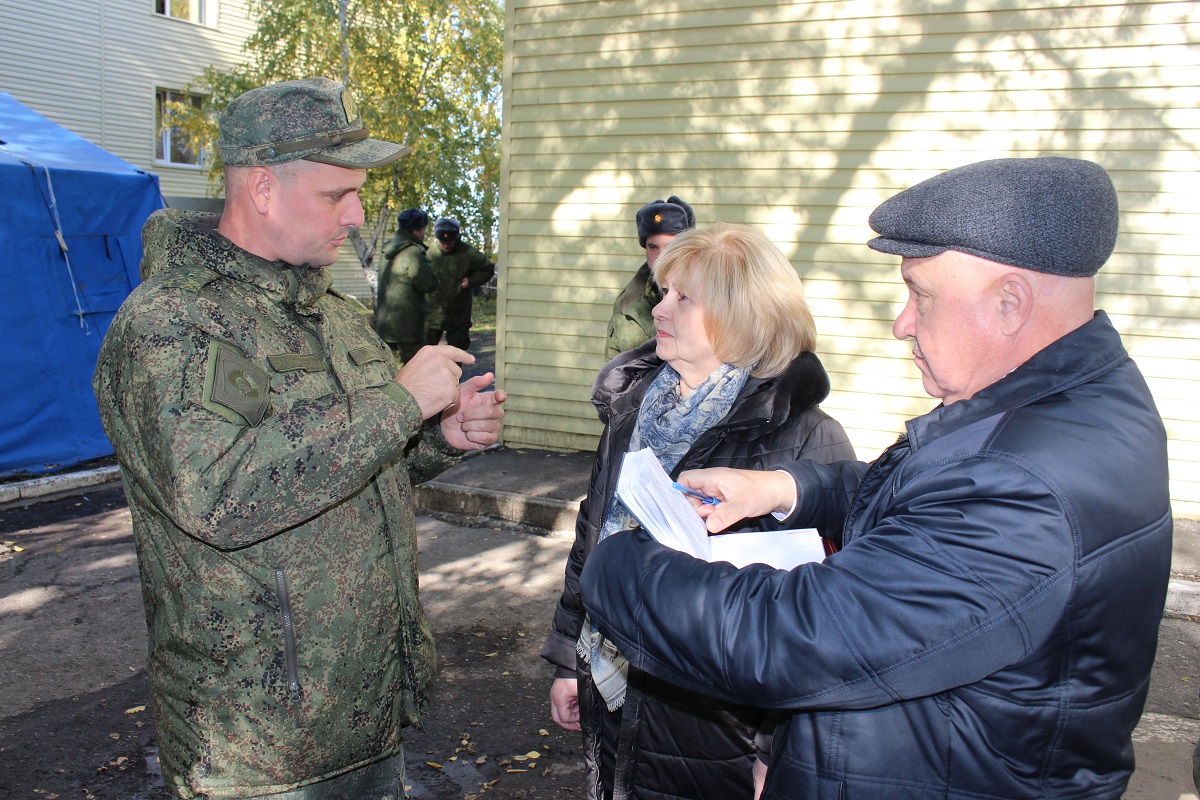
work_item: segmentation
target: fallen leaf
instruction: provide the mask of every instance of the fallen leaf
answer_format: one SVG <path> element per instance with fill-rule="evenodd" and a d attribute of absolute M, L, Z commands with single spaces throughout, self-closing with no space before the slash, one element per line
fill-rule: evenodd
<path fill-rule="evenodd" d="M 505 771 L 508 773 L 524 773 L 529 771 L 523 768 L 510 768 Z"/>
<path fill-rule="evenodd" d="M 494 652 L 483 655 L 485 658 L 489 658 L 494 657 L 498 655 L 498 652 Z"/>
<path fill-rule="evenodd" d="M 442 765 L 436 762 L 428 761 L 425 763 L 432 768 L 437 769 L 442 769 Z"/>
<path fill-rule="evenodd" d="M 549 736 L 549 732 L 545 729 L 538 729 L 538 733 L 540 736 L 547 737 Z"/>
<path fill-rule="evenodd" d="M 115 732 L 109 734 L 110 738 L 115 740 L 119 740 L 120 738 L 120 734 Z"/>
<path fill-rule="evenodd" d="M 475 763 L 477 765 L 482 765 L 486 763 L 488 759 L 488 755 L 483 755 L 476 758 Z"/>
<path fill-rule="evenodd" d="M 142 712 L 146 710 L 146 705 L 139 705 L 130 708 L 125 711 L 126 714 L 133 714 Z"/>
<path fill-rule="evenodd" d="M 526 754 L 526 758 L 531 759 L 536 759 L 540 757 L 541 753 L 538 751 L 530 751 Z"/>

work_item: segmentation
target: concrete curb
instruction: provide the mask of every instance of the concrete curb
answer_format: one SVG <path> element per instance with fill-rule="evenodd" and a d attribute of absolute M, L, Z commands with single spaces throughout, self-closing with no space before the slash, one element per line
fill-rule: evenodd
<path fill-rule="evenodd" d="M 93 486 L 120 480 L 119 466 L 110 466 L 100 468 L 38 478 L 6 484 L 0 484 L 0 504 L 45 497 L 51 495 L 70 493 Z"/>
<path fill-rule="evenodd" d="M 528 496 L 516 493 L 455 485 L 433 480 L 415 487 L 415 502 L 418 509 L 471 516 L 487 516 L 551 531 L 574 531 L 576 518 L 579 510 L 579 502 L 546 497 Z"/>
<path fill-rule="evenodd" d="M 1200 617 L 1200 583 L 1182 579 L 1173 579 L 1169 581 L 1166 606 L 1167 611 L 1174 615 Z"/>

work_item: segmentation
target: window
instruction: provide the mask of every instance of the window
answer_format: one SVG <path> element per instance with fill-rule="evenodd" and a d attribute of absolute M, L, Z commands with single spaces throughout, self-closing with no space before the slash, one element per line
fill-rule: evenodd
<path fill-rule="evenodd" d="M 187 20 L 199 24 L 206 24 L 205 11 L 206 0 L 155 0 L 155 10 L 158 14 L 170 17 Z"/>
<path fill-rule="evenodd" d="M 158 89 L 156 93 L 156 122 L 158 131 L 155 157 L 156 161 L 164 163 L 200 166 L 203 162 L 202 152 L 189 135 L 178 127 L 172 124 L 172 117 L 177 113 L 170 105 L 174 103 L 186 104 L 198 110 L 203 107 L 203 99 L 201 95 Z"/>

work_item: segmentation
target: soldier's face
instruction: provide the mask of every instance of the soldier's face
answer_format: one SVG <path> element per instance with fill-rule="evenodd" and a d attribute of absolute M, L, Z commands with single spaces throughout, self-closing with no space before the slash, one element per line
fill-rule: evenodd
<path fill-rule="evenodd" d="M 675 238 L 675 234 L 660 233 L 647 237 L 645 251 L 646 249 L 646 258 L 648 266 L 652 268 L 663 249 Z"/>
<path fill-rule="evenodd" d="M 306 161 L 301 168 L 279 174 L 269 211 L 271 232 L 278 258 L 292 265 L 325 266 L 333 264 L 351 228 L 362 227 L 364 214 L 358 193 L 366 177 L 366 171 Z"/>

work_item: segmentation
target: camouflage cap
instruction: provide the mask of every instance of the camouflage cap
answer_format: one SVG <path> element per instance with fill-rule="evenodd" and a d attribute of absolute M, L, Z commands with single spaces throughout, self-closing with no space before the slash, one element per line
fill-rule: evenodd
<path fill-rule="evenodd" d="M 224 164 L 232 166 L 268 166 L 301 159 L 350 168 L 363 169 L 383 166 L 410 152 L 410 147 L 370 138 L 352 94 L 340 83 L 325 77 L 277 83 L 251 90 L 234 99 L 219 116 L 220 137 L 217 144 Z"/>

